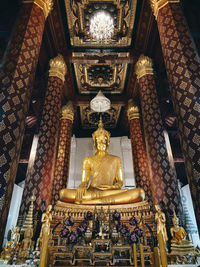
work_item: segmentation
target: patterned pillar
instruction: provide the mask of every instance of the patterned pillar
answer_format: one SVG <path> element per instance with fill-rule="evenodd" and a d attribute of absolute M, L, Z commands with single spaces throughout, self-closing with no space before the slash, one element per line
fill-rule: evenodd
<path fill-rule="evenodd" d="M 58 152 L 56 161 L 54 179 L 52 197 L 52 203 L 54 206 L 59 198 L 59 192 L 62 188 L 66 188 L 67 186 L 69 171 L 70 152 L 71 144 L 72 127 L 74 116 L 74 112 L 72 103 L 69 101 L 66 105 L 62 107 L 61 114 L 62 112 L 61 119 L 60 132 L 59 137 L 58 148 Z"/>
<path fill-rule="evenodd" d="M 36 197 L 35 206 L 35 210 L 39 209 L 41 202 L 41 200 L 45 200 L 47 206 L 50 203 L 51 199 L 53 180 L 55 162 L 57 139 L 58 130 L 59 126 L 59 119 L 61 104 L 62 90 L 66 72 L 66 65 L 62 56 L 59 55 L 55 58 L 50 60 L 50 66 L 48 82 L 44 105 L 43 109 L 38 138 L 38 142 L 35 159 L 32 169 L 27 172 L 27 176 L 26 178 L 20 213 L 21 216 L 27 212 L 30 196 L 34 193 Z"/>
<path fill-rule="evenodd" d="M 199 126 L 200 116 L 200 61 L 194 43 L 190 34 L 186 23 L 178 0 L 159 1 L 153 0 L 151 2 L 153 11 L 156 18 L 159 31 L 161 44 L 169 82 L 174 109 L 177 117 L 179 133 L 181 138 L 181 143 L 183 154 L 185 159 L 185 163 L 188 180 L 190 186 L 198 227 L 200 231 L 200 197 L 199 199 L 200 191 L 200 128 Z"/>
<path fill-rule="evenodd" d="M 130 126 L 130 133 L 132 149 L 133 161 L 134 170 L 136 182 L 137 187 L 139 187 L 143 188 L 145 192 L 146 198 L 151 204 L 152 202 L 152 195 L 150 187 L 150 180 L 153 178 L 150 175 L 148 160 L 146 150 L 145 143 L 143 139 L 142 129 L 141 128 L 139 110 L 138 106 L 134 104 L 132 99 L 130 99 L 128 103 L 128 105 L 127 114 Z"/>
<path fill-rule="evenodd" d="M 52 7 L 52 0 L 37 0 L 33 1 L 25 1 L 20 11 L 14 33 L 7 51 L 5 57 L 3 64 L 0 69 L 0 86 L 1 90 L 0 97 L 0 145 L 1 149 L 0 156 L 0 217 L 1 224 L 0 231 L 0 246 L 1 246 L 8 214 L 13 187 L 15 181 L 17 169 L 23 137 L 25 125 L 25 119 L 28 109 L 39 53 L 41 44 L 45 20 Z"/>
<path fill-rule="evenodd" d="M 163 200 L 165 204 L 172 213 L 174 207 L 179 213 L 181 210 L 180 196 L 178 186 L 175 169 L 173 163 L 169 161 L 165 139 L 163 131 L 163 127 L 162 122 L 157 95 L 151 59 L 142 55 L 136 64 L 135 69 L 138 81 L 140 87 L 141 101 L 143 120 L 145 139 L 146 141 L 147 153 L 150 166 L 150 177 L 152 177 L 151 189 L 152 189 L 153 198 L 156 204 L 158 204 Z"/>

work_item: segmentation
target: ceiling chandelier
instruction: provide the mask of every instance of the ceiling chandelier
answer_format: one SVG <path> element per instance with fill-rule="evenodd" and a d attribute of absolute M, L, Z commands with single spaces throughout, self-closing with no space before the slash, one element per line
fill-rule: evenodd
<path fill-rule="evenodd" d="M 97 41 L 101 42 L 105 42 L 111 39 L 114 33 L 114 21 L 110 14 L 108 12 L 102 11 L 98 11 L 91 17 L 89 31 L 92 37 Z"/>
<path fill-rule="evenodd" d="M 97 95 L 92 99 L 90 103 L 90 107 L 93 111 L 98 112 L 104 112 L 110 109 L 111 104 L 109 99 L 105 97 L 101 91 L 99 91 Z"/>

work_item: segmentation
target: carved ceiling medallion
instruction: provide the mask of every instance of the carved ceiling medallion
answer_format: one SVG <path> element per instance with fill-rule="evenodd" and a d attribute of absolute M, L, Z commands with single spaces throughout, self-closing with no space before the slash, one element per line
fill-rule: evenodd
<path fill-rule="evenodd" d="M 77 85 L 79 93 L 84 94 L 97 93 L 100 89 L 103 93 L 118 94 L 123 93 L 125 83 L 125 79 L 127 71 L 128 64 L 126 63 L 111 64 L 107 63 L 100 63 L 104 60 L 96 60 L 101 62 L 99 63 L 90 63 L 92 64 L 84 63 L 74 62 L 74 67 Z M 118 55 L 121 57 L 126 57 L 130 54 L 128 53 L 113 54 L 114 56 Z M 78 55 L 83 58 L 86 56 L 83 52 Z M 99 53 L 98 57 L 103 59 L 104 53 L 101 57 Z M 72 53 L 77 56 L 78 53 Z"/>
<path fill-rule="evenodd" d="M 99 117 L 99 113 L 95 112 L 90 109 L 89 105 L 81 105 L 80 108 L 80 112 L 82 127 L 84 129 L 95 129 L 98 127 Z M 116 127 L 119 117 L 121 109 L 121 106 L 119 105 L 115 105 L 113 104 L 109 110 L 103 113 L 102 114 L 103 123 L 105 128 L 111 129 Z"/>
<path fill-rule="evenodd" d="M 104 0 L 100 1 L 96 0 L 65 0 L 65 4 L 68 22 L 69 31 L 71 44 L 72 46 L 91 47 L 99 46 L 104 47 L 123 47 L 130 46 L 131 42 L 134 23 L 137 0 Z M 104 42 L 100 41 L 95 38 L 93 38 L 90 32 L 90 21 L 93 17 L 98 11 L 104 11 L 112 17 L 114 25 L 114 33 L 111 38 Z"/>

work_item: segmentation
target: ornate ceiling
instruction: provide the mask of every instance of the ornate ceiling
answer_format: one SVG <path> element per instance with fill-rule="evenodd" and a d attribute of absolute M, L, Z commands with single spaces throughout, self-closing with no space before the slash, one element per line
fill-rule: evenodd
<path fill-rule="evenodd" d="M 90 100 L 100 90 L 109 97 L 111 95 L 122 95 L 126 93 L 127 79 L 130 61 L 130 54 L 129 49 L 132 43 L 133 34 L 133 30 L 135 23 L 137 0 L 105 0 L 101 1 L 93 0 L 65 0 L 66 21 L 65 30 L 68 37 L 68 41 L 72 50 L 72 71 L 73 71 L 75 87 L 79 96 L 86 95 L 90 96 Z M 91 18 L 99 11 L 103 11 L 108 13 L 113 18 L 114 24 L 114 35 L 109 39 L 105 41 L 98 41 L 92 37 L 89 28 Z M 97 126 L 96 121 L 99 115 L 90 110 L 89 103 L 78 105 L 78 111 L 81 122 L 82 129 L 93 129 Z M 105 127 L 111 129 L 116 127 L 120 119 L 121 105 L 112 102 L 112 108 L 107 112 L 103 116 Z M 84 50 L 81 52 L 76 52 L 76 50 Z"/>
<path fill-rule="evenodd" d="M 100 1 L 96 0 L 65 0 L 65 5 L 66 11 L 71 45 L 77 47 L 102 47 L 106 48 L 111 47 L 126 47 L 131 45 L 131 42 L 134 24 L 137 0 L 104 0 Z M 114 21 L 114 35 L 112 39 L 105 43 L 101 43 L 93 39 L 89 31 L 89 26 L 91 17 L 99 10 L 105 11 L 110 14 Z"/>

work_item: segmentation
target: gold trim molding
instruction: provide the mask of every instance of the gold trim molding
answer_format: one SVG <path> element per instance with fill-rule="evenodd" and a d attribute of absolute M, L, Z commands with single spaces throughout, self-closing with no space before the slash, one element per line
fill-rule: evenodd
<path fill-rule="evenodd" d="M 127 116 L 129 121 L 133 119 L 138 119 L 140 117 L 139 110 L 138 106 L 134 104 L 133 100 L 131 99 L 129 99 L 128 102 Z"/>
<path fill-rule="evenodd" d="M 26 4 L 30 3 L 34 3 L 43 10 L 43 11 L 45 18 L 45 20 L 53 8 L 53 0 L 24 0 L 25 5 Z"/>
<path fill-rule="evenodd" d="M 135 72 L 137 76 L 137 79 L 139 79 L 143 76 L 149 74 L 153 75 L 153 66 L 152 59 L 146 56 L 142 55 L 141 55 L 138 60 L 135 66 Z"/>
<path fill-rule="evenodd" d="M 72 121 L 73 123 L 74 115 L 74 110 L 73 105 L 71 101 L 68 101 L 68 103 L 62 107 L 61 112 L 61 120 L 64 119 L 68 119 Z"/>
<path fill-rule="evenodd" d="M 49 76 L 55 76 L 59 78 L 64 82 L 65 80 L 65 76 L 67 72 L 67 68 L 63 57 L 61 54 L 58 54 L 58 56 L 50 60 L 49 66 L 50 64 Z"/>
<path fill-rule="evenodd" d="M 166 5 L 170 3 L 178 3 L 181 1 L 179 0 L 150 0 L 150 4 L 153 11 L 153 13 L 156 19 L 157 19 L 158 13 L 158 11 Z"/>

